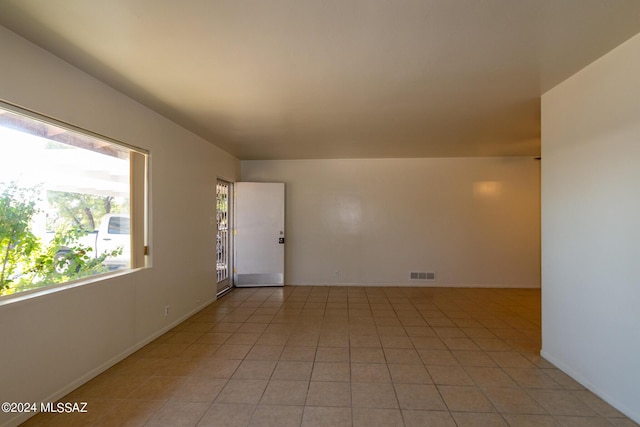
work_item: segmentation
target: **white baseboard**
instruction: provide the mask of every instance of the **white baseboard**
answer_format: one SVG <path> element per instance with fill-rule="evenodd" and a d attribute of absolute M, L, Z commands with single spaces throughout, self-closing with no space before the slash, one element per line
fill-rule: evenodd
<path fill-rule="evenodd" d="M 622 413 L 636 423 L 640 423 L 640 414 L 637 408 L 635 410 L 617 402 L 616 399 L 612 398 L 608 393 L 604 392 L 582 375 L 574 370 L 568 365 L 553 356 L 542 349 L 540 355 L 576 381 Z"/>
<path fill-rule="evenodd" d="M 212 303 L 216 301 L 216 296 L 200 305 L 190 312 L 182 316 L 151 335 L 140 341 L 82 376 L 51 394 L 39 400 L 36 399 L 35 402 L 55 402 L 71 392 L 107 370 L 170 330 Z M 17 426 L 36 414 L 34 413 L 24 413 L 17 415 L 0 426 L 1 427 L 13 427 Z"/>
<path fill-rule="evenodd" d="M 317 282 L 287 282 L 286 285 L 293 286 L 309 286 L 332 287 L 387 287 L 410 288 L 422 287 L 445 288 L 481 288 L 520 289 L 540 289 L 539 285 L 533 286 L 529 285 L 511 284 L 462 284 L 440 283 L 433 281 L 426 281 L 424 282 L 390 283 L 339 283 Z"/>

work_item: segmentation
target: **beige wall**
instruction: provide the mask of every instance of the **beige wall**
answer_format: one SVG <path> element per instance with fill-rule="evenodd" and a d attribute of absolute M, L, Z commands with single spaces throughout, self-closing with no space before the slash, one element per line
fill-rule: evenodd
<path fill-rule="evenodd" d="M 434 159 L 306 160 L 266 161 L 242 161 L 242 181 L 270 181 L 286 183 L 286 284 L 341 284 L 538 287 L 540 282 L 539 163 L 531 158 L 440 158 Z M 409 271 L 436 271 L 437 282 L 409 282 Z"/>
<path fill-rule="evenodd" d="M 542 99 L 542 274 L 543 355 L 636 421 L 640 421 L 640 294 L 638 267 L 640 256 L 640 104 L 640 34 L 628 41 L 545 94 Z"/>
<path fill-rule="evenodd" d="M 0 401 L 28 402 L 51 401 L 88 379 L 198 308 L 215 299 L 215 226 L 209 222 L 215 208 L 215 184 L 217 176 L 235 181 L 240 173 L 238 160 L 85 74 L 0 27 L 0 99 L 150 151 L 151 254 L 153 267 L 89 285 L 66 290 L 41 297 L 12 303 L 0 299 Z M 0 414 L 0 425 L 15 425 L 19 419 L 7 414 Z M 164 305 L 170 305 L 170 317 L 164 317 Z"/>

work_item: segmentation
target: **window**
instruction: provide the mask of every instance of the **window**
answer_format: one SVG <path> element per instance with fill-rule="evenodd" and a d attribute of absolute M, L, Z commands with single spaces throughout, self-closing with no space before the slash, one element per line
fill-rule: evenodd
<path fill-rule="evenodd" d="M 108 233 L 113 234 L 126 234 L 126 235 L 130 234 L 130 223 L 128 217 L 110 217 L 108 225 Z"/>
<path fill-rule="evenodd" d="M 145 263 L 146 219 L 146 174 L 147 156 L 143 151 L 0 102 L 0 297 L 69 282 L 75 280 L 112 271 L 142 267 Z"/>

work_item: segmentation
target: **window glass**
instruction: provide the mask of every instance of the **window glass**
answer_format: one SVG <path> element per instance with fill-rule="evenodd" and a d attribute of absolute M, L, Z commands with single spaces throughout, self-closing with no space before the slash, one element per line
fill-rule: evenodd
<path fill-rule="evenodd" d="M 126 235 L 130 234 L 130 230 L 129 219 L 128 217 L 121 217 L 115 216 L 117 217 L 111 217 L 109 221 L 108 233 L 111 234 L 126 234 Z"/>
<path fill-rule="evenodd" d="M 130 159 L 133 149 L 91 134 L 36 117 L 19 110 L 5 108 L 0 105 L 0 296 L 8 295 L 67 282 L 84 277 L 131 267 L 130 211 L 131 207 Z"/>

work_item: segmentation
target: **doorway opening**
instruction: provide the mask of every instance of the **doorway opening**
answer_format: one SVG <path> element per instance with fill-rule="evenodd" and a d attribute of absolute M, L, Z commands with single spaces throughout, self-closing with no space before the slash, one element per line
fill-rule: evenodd
<path fill-rule="evenodd" d="M 230 269 L 232 264 L 231 256 L 232 252 L 232 236 L 230 232 L 232 197 L 232 183 L 218 179 L 216 187 L 216 221 L 217 225 L 216 242 L 216 263 L 217 285 L 217 296 L 230 291 L 233 285 Z"/>

